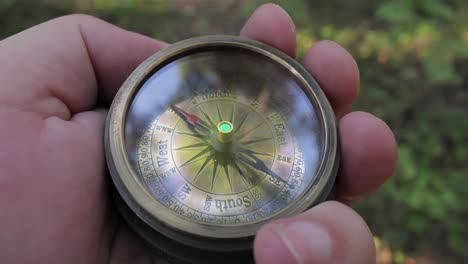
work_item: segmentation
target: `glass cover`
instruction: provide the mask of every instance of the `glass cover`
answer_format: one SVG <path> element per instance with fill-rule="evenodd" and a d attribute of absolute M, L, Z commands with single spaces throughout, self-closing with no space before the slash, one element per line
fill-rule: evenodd
<path fill-rule="evenodd" d="M 301 87 L 301 82 L 286 68 L 269 57 L 246 50 L 224 48 L 197 52 L 184 55 L 157 69 L 141 86 L 135 95 L 126 116 L 125 131 L 125 143 L 129 159 L 140 180 L 158 202 L 189 220 L 210 225 L 223 225 L 242 224 L 263 220 L 284 209 L 313 183 L 322 151 L 322 130 L 314 106 Z"/>

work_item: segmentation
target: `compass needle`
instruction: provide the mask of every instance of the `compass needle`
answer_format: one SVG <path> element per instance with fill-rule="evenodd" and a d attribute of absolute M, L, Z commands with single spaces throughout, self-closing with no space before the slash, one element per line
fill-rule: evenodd
<path fill-rule="evenodd" d="M 248 165 L 269 175 L 280 181 L 292 189 L 296 188 L 295 187 L 289 183 L 270 169 L 265 165 L 265 163 L 255 156 L 253 155 L 249 155 L 250 157 L 254 159 L 254 161 L 252 161 L 246 157 L 241 154 L 239 156 L 241 160 L 242 161 Z"/>
<path fill-rule="evenodd" d="M 238 172 L 242 179 L 246 185 L 246 186 L 250 186 L 253 185 L 253 181 L 245 173 L 240 167 L 238 162 L 235 160 L 234 159 L 232 163 L 234 167 Z"/>
<path fill-rule="evenodd" d="M 199 119 L 197 116 L 190 114 L 189 113 L 174 105 L 171 106 L 171 107 L 174 111 L 177 114 L 186 122 L 190 125 L 194 127 Z"/>
<path fill-rule="evenodd" d="M 202 130 L 205 134 L 210 134 L 210 130 L 204 122 L 197 116 L 189 113 L 174 105 L 172 105 L 171 108 L 176 114 L 180 116 L 183 121 L 189 126 L 189 128 Z"/>
<path fill-rule="evenodd" d="M 138 235 L 174 263 L 214 264 L 221 263 L 253 263 L 252 245 L 257 231 L 267 222 L 286 216 L 293 216 L 326 199 L 332 189 L 338 166 L 339 154 L 335 116 L 326 96 L 311 75 L 292 58 L 271 47 L 251 40 L 230 36 L 211 36 L 182 41 L 160 51 L 135 69 L 115 96 L 106 122 L 105 147 L 107 164 L 116 192 L 115 201 L 121 215 Z"/>
<path fill-rule="evenodd" d="M 273 156 L 271 153 L 261 152 L 260 152 L 246 149 L 243 149 L 239 151 L 248 154 L 246 155 L 253 156 L 255 159 L 254 155 L 258 155 L 270 157 L 274 157 Z"/>

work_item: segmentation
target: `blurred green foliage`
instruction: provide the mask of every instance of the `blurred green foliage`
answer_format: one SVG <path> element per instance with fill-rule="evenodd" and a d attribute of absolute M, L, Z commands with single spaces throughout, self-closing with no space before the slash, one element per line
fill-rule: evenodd
<path fill-rule="evenodd" d="M 320 39 L 332 39 L 348 49 L 356 59 L 360 67 L 362 85 L 361 94 L 353 109 L 368 111 L 375 114 L 387 122 L 396 135 L 399 146 L 399 165 L 394 177 L 376 193 L 371 195 L 356 207 L 369 224 L 373 232 L 390 243 L 393 248 L 416 256 L 423 255 L 448 263 L 468 263 L 468 254 L 464 252 L 468 245 L 468 226 L 465 222 L 468 217 L 468 147 L 468 76 L 468 2 L 464 0 L 370 0 L 352 1 L 330 0 L 282 0 L 276 1 L 290 13 L 297 25 L 298 59 L 303 56 L 308 47 Z M 94 15 L 125 28 L 171 42 L 196 35 L 217 34 L 236 34 L 249 14 L 260 4 L 266 2 L 261 0 L 195 1 L 119 0 L 27 1 L 1 0 L 0 5 L 0 37 L 5 37 L 50 18 L 74 12 L 82 12 Z"/>

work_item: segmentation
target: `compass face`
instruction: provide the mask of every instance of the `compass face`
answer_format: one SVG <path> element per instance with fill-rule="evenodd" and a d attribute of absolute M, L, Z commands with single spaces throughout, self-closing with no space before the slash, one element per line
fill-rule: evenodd
<path fill-rule="evenodd" d="M 118 190 L 130 207 L 137 207 L 144 212 L 143 220 L 156 229 L 164 225 L 186 233 L 207 237 L 234 238 L 250 236 L 266 221 L 298 213 L 323 199 L 329 192 L 336 167 L 336 133 L 331 109 L 317 85 L 301 68 L 289 64 L 292 60 L 283 55 L 276 57 L 277 53 L 262 52 L 252 47 L 252 43 L 236 40 L 233 45 L 230 41 L 212 43 L 208 45 L 190 49 L 188 44 L 150 59 L 137 70 L 141 76 L 129 79 L 117 96 L 108 123 L 107 156 L 111 163 L 111 172 Z"/>

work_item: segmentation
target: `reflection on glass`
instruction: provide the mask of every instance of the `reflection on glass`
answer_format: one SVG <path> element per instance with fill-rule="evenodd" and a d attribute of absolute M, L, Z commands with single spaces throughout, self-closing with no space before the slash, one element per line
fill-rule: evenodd
<path fill-rule="evenodd" d="M 284 68 L 265 57 L 251 53 L 226 49 L 195 53 L 176 60 L 164 66 L 145 81 L 134 98 L 127 114 L 125 130 L 127 153 L 134 168 L 156 199 L 175 211 L 184 208 L 185 217 L 194 218 L 197 214 L 215 217 L 214 224 L 237 224 L 241 222 L 250 222 L 265 218 L 283 209 L 312 183 L 322 149 L 320 126 L 313 105 L 302 90 L 298 81 Z M 228 135 L 224 135 L 220 128 L 226 122 L 233 126 Z"/>

